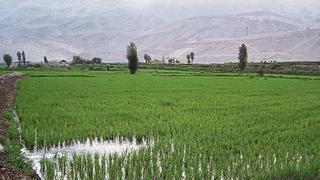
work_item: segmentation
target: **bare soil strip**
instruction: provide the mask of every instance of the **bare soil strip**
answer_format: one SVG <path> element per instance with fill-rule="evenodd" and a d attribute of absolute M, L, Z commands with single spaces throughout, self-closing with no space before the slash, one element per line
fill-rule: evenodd
<path fill-rule="evenodd" d="M 25 76 L 24 75 L 20 73 L 9 73 L 11 74 L 6 74 L 2 76 L 0 76 L 0 137 L 4 137 L 7 129 L 8 127 L 8 121 L 5 119 L 4 114 L 7 108 L 14 103 L 14 95 L 16 87 L 16 81 L 21 78 Z M 0 180 L 23 179 L 27 180 L 32 179 L 38 179 L 32 173 L 28 175 L 22 174 L 24 173 L 19 172 L 19 170 L 13 169 L 6 163 L 6 155 L 2 148 L 1 150 L 0 148 Z M 3 138 L 0 138 L 0 146 L 3 147 L 3 142 L 1 142 Z"/>

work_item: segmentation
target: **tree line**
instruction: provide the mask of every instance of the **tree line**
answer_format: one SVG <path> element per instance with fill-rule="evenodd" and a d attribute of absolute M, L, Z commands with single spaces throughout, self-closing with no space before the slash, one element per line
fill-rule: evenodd
<path fill-rule="evenodd" d="M 135 44 L 135 43 L 132 42 L 128 45 L 127 50 L 128 68 L 130 72 L 130 74 L 135 74 L 138 68 L 138 64 L 139 62 L 137 48 Z M 243 73 L 247 65 L 248 61 L 248 53 L 246 45 L 243 43 L 239 48 L 239 55 L 238 57 L 239 61 L 239 65 L 240 73 Z M 195 54 L 196 53 L 192 52 L 186 56 L 188 65 L 189 64 L 193 63 L 195 58 Z M 147 64 L 151 63 L 151 56 L 147 54 L 144 55 L 145 63 Z M 177 60 L 173 58 L 169 58 L 169 63 L 177 62 Z"/>
<path fill-rule="evenodd" d="M 82 58 L 79 56 L 73 56 L 73 61 L 72 59 L 71 64 L 101 64 L 102 62 L 102 58 L 96 57 L 92 58 L 91 60 Z M 18 67 L 27 67 L 26 56 L 24 51 L 20 52 L 19 50 L 16 55 L 17 55 L 18 63 Z M 10 67 L 13 61 L 13 59 L 11 55 L 9 54 L 4 54 L 3 57 L 3 59 L 7 67 L 7 69 Z M 48 58 L 45 56 L 44 55 L 43 61 L 47 64 L 49 63 Z"/>
<path fill-rule="evenodd" d="M 26 58 L 25 53 L 26 52 L 22 51 L 22 54 L 19 50 L 16 55 L 17 55 L 18 63 L 18 67 L 21 67 L 23 63 L 23 67 L 26 67 Z M 12 59 L 11 55 L 7 54 L 4 54 L 3 57 L 3 59 L 5 63 L 7 66 L 8 69 L 12 63 Z"/>
<path fill-rule="evenodd" d="M 136 43 L 131 42 L 127 47 L 127 53 L 128 67 L 130 74 L 135 74 L 138 68 L 138 64 L 139 62 L 137 48 L 135 44 Z M 248 54 L 246 45 L 243 43 L 239 48 L 239 57 L 238 55 L 240 73 L 243 73 L 247 65 L 248 59 Z M 71 64 L 100 64 L 102 63 L 102 59 L 98 57 L 95 57 L 91 60 L 85 59 L 79 56 L 73 56 L 73 58 L 71 62 Z M 22 53 L 19 50 L 17 53 L 18 63 L 18 65 L 20 68 L 22 63 L 25 68 L 26 64 L 26 58 L 25 53 L 23 50 Z M 12 57 L 8 54 L 3 54 L 3 59 L 7 66 L 7 68 L 9 68 L 12 62 Z M 192 52 L 186 56 L 188 64 L 192 63 L 194 62 L 195 54 L 196 53 Z M 151 56 L 145 53 L 144 58 L 146 63 L 151 63 Z M 46 56 L 44 56 L 44 62 L 48 64 L 48 60 Z"/>
<path fill-rule="evenodd" d="M 187 63 L 189 64 L 193 64 L 194 62 L 195 57 L 195 53 L 194 52 L 190 52 L 192 53 L 187 54 L 186 59 L 187 57 Z M 150 55 L 149 54 L 145 54 L 144 57 L 145 62 L 146 64 L 150 64 L 152 63 L 152 59 Z M 178 59 L 174 58 L 169 58 L 168 61 L 169 64 L 177 64 L 175 63 L 179 64 L 181 62 Z M 164 61 L 163 62 L 164 64 Z"/>
<path fill-rule="evenodd" d="M 102 62 L 102 58 L 96 57 L 92 58 L 92 60 L 81 58 L 83 57 L 77 56 L 73 56 L 73 58 L 71 62 L 71 64 L 101 64 Z"/>

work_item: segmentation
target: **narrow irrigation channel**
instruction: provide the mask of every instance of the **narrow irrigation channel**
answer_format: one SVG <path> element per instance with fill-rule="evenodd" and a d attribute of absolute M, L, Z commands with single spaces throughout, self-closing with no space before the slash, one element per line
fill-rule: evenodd
<path fill-rule="evenodd" d="M 127 139 L 121 138 L 117 138 L 113 140 L 108 140 L 106 141 L 101 138 L 99 139 L 97 138 L 93 140 L 88 139 L 84 142 L 76 141 L 69 145 L 65 145 L 65 142 L 61 143 L 56 147 L 47 148 L 39 149 L 35 149 L 31 151 L 27 149 L 23 141 L 21 133 L 21 126 L 19 118 L 15 110 L 13 112 L 13 117 L 17 125 L 20 140 L 23 147 L 21 150 L 22 155 L 32 162 L 33 169 L 34 169 L 41 179 L 45 179 L 45 177 L 42 173 L 41 164 L 41 160 L 46 159 L 53 159 L 58 156 L 62 156 L 66 157 L 70 159 L 75 155 L 90 155 L 107 156 L 113 154 L 120 154 L 129 153 L 152 144 L 152 142 L 144 140 L 138 143 L 134 138 L 131 142 Z"/>

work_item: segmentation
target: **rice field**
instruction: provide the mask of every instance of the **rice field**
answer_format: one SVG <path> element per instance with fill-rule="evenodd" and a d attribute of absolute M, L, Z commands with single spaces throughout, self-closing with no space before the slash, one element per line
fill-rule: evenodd
<path fill-rule="evenodd" d="M 71 72 L 29 72 L 30 76 L 20 81 L 16 100 L 17 112 L 20 117 L 23 141 L 29 150 L 57 146 L 63 143 L 67 145 L 79 140 L 96 139 L 111 140 L 119 137 L 141 141 L 145 139 L 154 141 L 151 145 L 136 151 L 102 156 L 96 154 L 74 155 L 71 159 L 63 155 L 57 155 L 53 158 L 44 158 L 41 162 L 41 170 L 46 179 L 105 179 L 244 179 L 283 179 L 287 178 L 308 179 L 320 178 L 320 81 L 307 79 L 263 78 L 255 78 L 231 76 L 209 76 L 192 73 L 185 75 L 176 72 L 162 73 L 143 71 L 134 76 L 121 72 Z"/>

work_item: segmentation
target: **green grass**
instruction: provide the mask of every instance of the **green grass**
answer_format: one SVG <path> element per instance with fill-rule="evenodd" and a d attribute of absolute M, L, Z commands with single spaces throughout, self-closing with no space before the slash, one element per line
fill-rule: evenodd
<path fill-rule="evenodd" d="M 4 137 L 2 137 L 4 142 L 4 148 L 6 156 L 6 164 L 7 164 L 12 168 L 20 171 L 23 173 L 28 174 L 32 172 L 32 167 L 30 162 L 21 155 L 21 152 L 22 146 L 17 133 L 17 128 L 16 124 L 13 119 L 12 115 L 13 113 L 12 109 L 8 109 L 6 112 L 5 116 L 9 123 L 9 126 L 6 133 Z"/>
<path fill-rule="evenodd" d="M 0 76 L 6 73 L 7 73 L 7 71 L 1 70 L 0 71 Z"/>
<path fill-rule="evenodd" d="M 320 169 L 320 112 L 320 81 L 301 79 L 269 78 L 254 78 L 234 76 L 198 76 L 199 73 L 177 73 L 173 76 L 165 76 L 168 72 L 157 73 L 141 72 L 134 76 L 119 72 L 88 72 L 84 73 L 78 72 L 69 73 L 55 72 L 60 75 L 50 76 L 51 72 L 42 72 L 26 78 L 19 83 L 19 89 L 16 101 L 18 113 L 22 122 L 23 137 L 27 145 L 31 150 L 35 145 L 35 137 L 39 147 L 56 144 L 61 141 L 83 140 L 87 138 L 102 137 L 106 139 L 111 139 L 118 135 L 130 138 L 134 136 L 140 138 L 144 137 L 148 138 L 152 137 L 156 138 L 155 146 L 151 149 L 145 149 L 127 156 L 132 158 L 127 162 L 130 166 L 138 168 L 137 174 L 143 166 L 151 178 L 154 171 L 148 165 L 148 158 L 156 158 L 158 152 L 163 164 L 163 172 L 158 176 L 162 178 L 177 176 L 172 171 L 175 167 L 181 176 L 182 164 L 187 167 L 187 176 L 209 177 L 211 171 L 198 172 L 199 162 L 204 167 L 215 166 L 217 178 L 223 170 L 225 177 L 244 177 L 248 178 L 271 177 L 290 177 L 288 172 L 294 172 L 298 178 L 315 177 Z M 114 171 L 110 171 L 111 175 L 121 172 L 117 163 L 122 165 L 125 160 L 121 157 L 113 157 Z M 170 144 L 174 144 L 176 150 L 170 153 Z M 244 171 L 247 165 L 251 166 L 249 171 Z M 236 168 L 230 165 L 237 162 Z M 271 163 L 276 159 L 278 163 Z M 71 76 L 75 73 L 79 76 Z"/>

